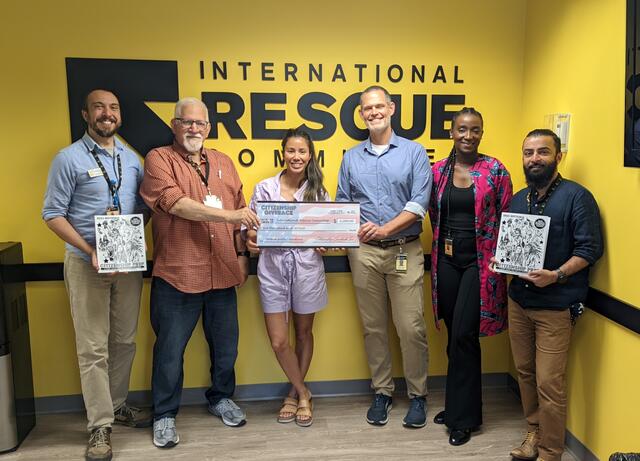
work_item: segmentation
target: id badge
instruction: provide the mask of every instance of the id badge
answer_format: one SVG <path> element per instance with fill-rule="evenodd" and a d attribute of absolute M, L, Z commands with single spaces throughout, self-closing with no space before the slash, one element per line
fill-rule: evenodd
<path fill-rule="evenodd" d="M 106 213 L 108 215 L 120 215 L 120 211 L 118 207 L 112 207 L 114 206 L 107 208 Z"/>
<path fill-rule="evenodd" d="M 101 169 L 99 168 L 95 168 L 93 169 L 89 169 L 87 172 L 90 178 L 98 177 L 103 176 L 103 173 Z"/>
<path fill-rule="evenodd" d="M 204 205 L 210 207 L 215 208 L 222 209 L 223 207 L 221 199 L 214 195 L 209 194 L 205 197 L 204 201 Z"/>
<path fill-rule="evenodd" d="M 406 253 L 399 253 L 396 255 L 395 264 L 395 272 L 400 273 L 405 273 L 407 272 L 408 262 L 408 257 Z"/>
<path fill-rule="evenodd" d="M 444 245 L 444 249 L 445 255 L 449 256 L 453 256 L 453 239 L 451 238 L 445 238 Z"/>

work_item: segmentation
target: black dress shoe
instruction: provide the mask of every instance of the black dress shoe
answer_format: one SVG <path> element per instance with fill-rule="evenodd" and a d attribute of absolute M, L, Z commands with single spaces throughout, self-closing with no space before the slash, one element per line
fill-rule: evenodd
<path fill-rule="evenodd" d="M 436 414 L 433 420 L 433 421 L 435 424 L 439 424 L 441 425 L 445 423 L 445 411 L 443 410 Z"/>
<path fill-rule="evenodd" d="M 471 436 L 471 429 L 458 430 L 460 429 L 454 429 L 450 431 L 449 444 L 456 446 L 462 445 L 466 443 L 470 440 Z"/>

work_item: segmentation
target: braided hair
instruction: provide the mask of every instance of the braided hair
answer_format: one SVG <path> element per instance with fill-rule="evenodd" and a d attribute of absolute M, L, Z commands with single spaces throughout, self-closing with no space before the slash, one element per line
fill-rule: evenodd
<path fill-rule="evenodd" d="M 435 190 L 436 196 L 443 184 L 450 182 L 452 182 L 456 156 L 455 146 L 452 148 L 445 164 L 443 175 L 439 179 L 439 181 Z M 453 114 L 452 119 L 451 130 L 453 130 L 456 120 L 459 116 L 467 114 L 477 116 L 483 123 L 483 118 L 480 112 L 473 107 L 464 107 Z"/>

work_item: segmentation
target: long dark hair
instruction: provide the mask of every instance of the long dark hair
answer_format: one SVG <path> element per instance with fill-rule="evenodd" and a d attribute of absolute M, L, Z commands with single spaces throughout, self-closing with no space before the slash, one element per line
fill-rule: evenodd
<path fill-rule="evenodd" d="M 439 180 L 438 184 L 434 191 L 436 198 L 442 185 L 448 181 L 452 180 L 455 162 L 456 153 L 454 145 L 446 161 L 443 173 Z M 462 115 L 467 114 L 477 116 L 483 124 L 483 118 L 480 112 L 473 107 L 463 107 L 462 109 L 454 113 L 452 117 L 451 130 L 453 130 L 457 118 Z"/>
<path fill-rule="evenodd" d="M 285 147 L 289 138 L 303 138 L 307 143 L 310 155 L 310 159 L 305 169 L 305 178 L 307 181 L 307 186 L 303 196 L 303 201 L 323 201 L 327 192 L 323 184 L 323 174 L 318 164 L 314 145 L 310 135 L 305 131 L 299 128 L 289 128 L 285 134 L 281 142 L 283 156 L 285 151 Z"/>

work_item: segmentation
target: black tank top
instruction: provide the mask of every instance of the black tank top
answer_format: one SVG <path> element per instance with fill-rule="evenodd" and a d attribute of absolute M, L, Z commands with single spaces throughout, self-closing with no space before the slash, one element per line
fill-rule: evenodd
<path fill-rule="evenodd" d="M 475 203 L 473 186 L 466 188 L 460 188 L 448 182 L 441 199 L 441 235 L 470 236 L 475 236 Z"/>

